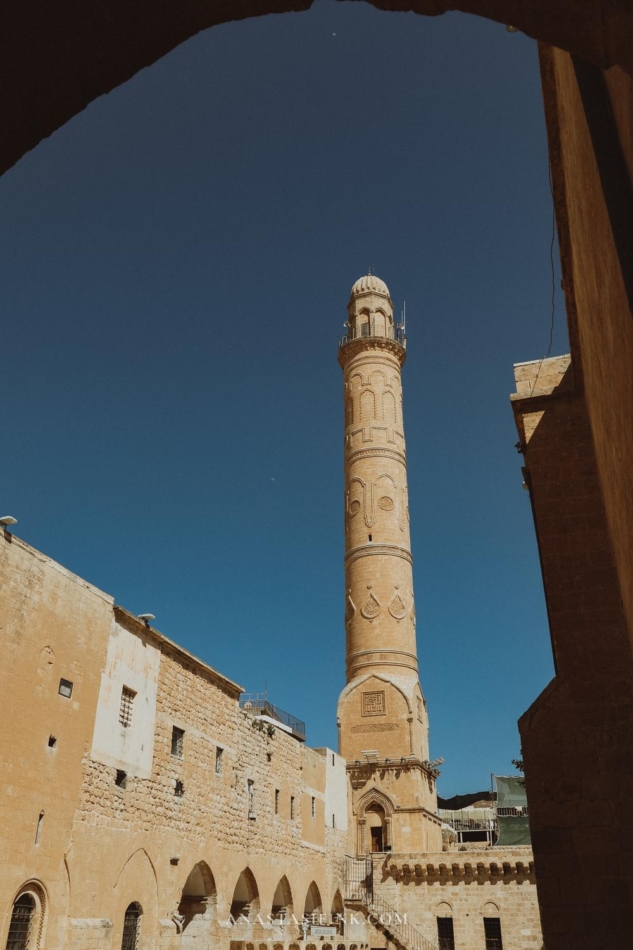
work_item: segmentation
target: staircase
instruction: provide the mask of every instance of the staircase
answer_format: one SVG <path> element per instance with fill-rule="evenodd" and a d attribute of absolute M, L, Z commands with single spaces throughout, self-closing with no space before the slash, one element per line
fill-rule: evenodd
<path fill-rule="evenodd" d="M 345 856 L 345 903 L 359 906 L 370 916 L 372 925 L 403 950 L 437 950 L 437 947 L 412 926 L 387 902 L 375 892 L 373 878 L 373 862 L 370 856 L 358 858 Z"/>

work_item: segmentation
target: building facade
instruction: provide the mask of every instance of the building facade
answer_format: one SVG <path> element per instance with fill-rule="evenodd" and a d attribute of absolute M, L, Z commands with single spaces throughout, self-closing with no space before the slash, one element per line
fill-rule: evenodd
<path fill-rule="evenodd" d="M 0 869 L 0 946 L 9 950 L 308 950 L 428 950 L 525 950 L 542 947 L 530 849 L 443 850 L 435 787 L 437 768 L 429 761 L 427 713 L 418 678 L 400 376 L 406 348 L 385 283 L 370 275 L 355 283 L 349 307 L 349 332 L 339 351 L 345 383 L 346 594 L 347 682 L 339 702 L 340 752 L 306 747 L 298 730 L 256 704 L 240 701 L 242 688 L 115 603 L 112 598 L 3 529 L 0 533 L 0 623 L 3 651 L 0 709 L 7 727 L 0 738 L 3 761 L 0 830 L 4 860 Z"/>

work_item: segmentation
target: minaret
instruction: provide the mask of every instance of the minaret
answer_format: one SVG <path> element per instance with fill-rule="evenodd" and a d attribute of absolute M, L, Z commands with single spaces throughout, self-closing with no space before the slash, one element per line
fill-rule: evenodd
<path fill-rule="evenodd" d="M 348 307 L 348 333 L 340 343 L 339 360 L 344 376 L 345 431 L 344 460 L 345 469 L 346 685 L 338 702 L 339 752 L 346 758 L 352 784 L 358 853 L 393 850 L 402 851 L 441 850 L 441 827 L 436 814 L 435 769 L 428 764 L 428 721 L 418 673 L 404 428 L 403 424 L 401 370 L 407 353 L 404 327 L 394 325 L 393 306 L 387 285 L 371 273 L 354 283 Z"/>

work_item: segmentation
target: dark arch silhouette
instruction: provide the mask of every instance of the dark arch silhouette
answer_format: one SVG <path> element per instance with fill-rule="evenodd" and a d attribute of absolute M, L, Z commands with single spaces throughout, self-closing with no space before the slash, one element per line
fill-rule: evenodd
<path fill-rule="evenodd" d="M 25 0 L 21 3 L 5 4 L 0 39 L 0 113 L 3 117 L 3 133 L 0 137 L 0 174 L 12 166 L 16 161 L 98 97 L 111 91 L 200 31 L 227 22 L 274 13 L 308 10 L 314 0 L 190 0 L 186 4 L 175 0 L 165 0 L 158 6 L 150 0 L 110 0 L 102 4 L 88 3 L 78 4 L 73 0 Z M 633 13 L 627 0 L 599 0 L 575 5 L 558 0 L 419 0 L 367 0 L 379 9 L 411 11 L 428 16 L 457 10 L 514 25 L 529 36 L 571 52 L 603 68 L 616 64 L 633 72 L 633 50 L 627 39 L 633 32 Z"/>

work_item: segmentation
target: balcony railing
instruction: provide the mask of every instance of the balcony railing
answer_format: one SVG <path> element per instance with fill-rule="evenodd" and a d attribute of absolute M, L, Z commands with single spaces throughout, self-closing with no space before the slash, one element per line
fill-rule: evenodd
<path fill-rule="evenodd" d="M 239 704 L 242 709 L 254 715 L 264 715 L 281 723 L 289 728 L 295 736 L 303 741 L 306 737 L 306 727 L 305 723 L 276 706 L 269 701 L 266 694 L 258 693 L 245 693 L 240 697 Z"/>
<path fill-rule="evenodd" d="M 340 339 L 339 347 L 342 347 L 354 340 L 361 339 L 380 338 L 393 340 L 406 349 L 406 337 L 404 329 L 401 325 L 388 327 L 385 332 L 384 327 L 378 327 L 371 322 L 362 324 L 357 327 L 349 327 L 347 334 Z"/>

